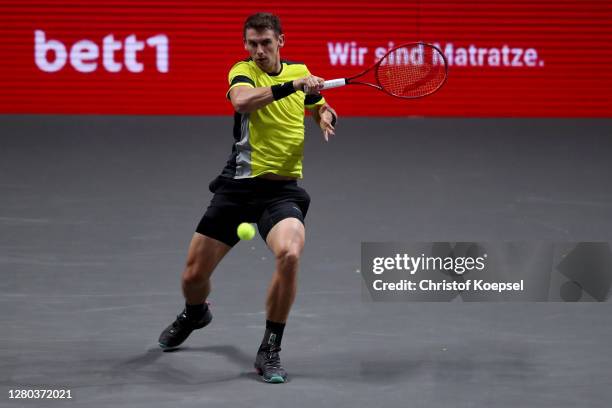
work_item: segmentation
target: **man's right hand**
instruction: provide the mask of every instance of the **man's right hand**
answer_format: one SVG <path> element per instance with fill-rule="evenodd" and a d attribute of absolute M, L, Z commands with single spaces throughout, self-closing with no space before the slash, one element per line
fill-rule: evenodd
<path fill-rule="evenodd" d="M 319 93 L 319 92 L 323 87 L 324 83 L 324 79 L 313 75 L 309 75 L 309 76 L 299 79 L 293 81 L 293 86 L 295 90 L 299 90 L 311 95 L 315 95 Z"/>

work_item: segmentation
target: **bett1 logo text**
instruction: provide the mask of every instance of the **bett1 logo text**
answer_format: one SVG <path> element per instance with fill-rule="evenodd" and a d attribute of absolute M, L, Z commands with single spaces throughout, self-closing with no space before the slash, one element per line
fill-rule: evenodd
<path fill-rule="evenodd" d="M 106 35 L 99 44 L 93 41 L 85 39 L 76 42 L 70 46 L 57 39 L 48 38 L 45 32 L 37 29 L 34 33 L 34 56 L 36 66 L 42 71 L 50 73 L 61 71 L 68 63 L 77 71 L 83 73 L 91 73 L 101 69 L 113 73 L 121 72 L 124 68 L 130 73 L 140 73 L 145 69 L 141 53 L 147 48 L 151 48 L 155 53 L 155 69 L 161 73 L 167 73 L 169 62 L 169 41 L 166 35 L 160 34 L 141 40 L 134 34 L 128 36 L 122 41 L 111 34 Z"/>

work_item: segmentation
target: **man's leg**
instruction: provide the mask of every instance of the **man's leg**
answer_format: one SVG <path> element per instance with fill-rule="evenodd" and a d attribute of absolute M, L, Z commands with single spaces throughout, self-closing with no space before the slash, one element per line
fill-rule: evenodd
<path fill-rule="evenodd" d="M 297 278 L 299 263 L 305 240 L 305 231 L 303 223 L 298 218 L 285 218 L 277 223 L 270 231 L 267 236 L 266 241 L 275 256 L 276 266 L 268 291 L 266 306 L 266 331 L 255 362 L 255 368 L 266 382 L 279 383 L 285 382 L 287 375 L 280 362 L 279 354 L 283 331 L 286 322 L 297 291 Z"/>
<path fill-rule="evenodd" d="M 183 272 L 181 281 L 182 285 L 182 290 L 187 304 L 193 305 L 203 303 L 207 298 L 210 292 L 210 277 L 218 264 L 221 260 L 229 251 L 231 247 L 224 243 L 196 232 L 193 237 L 190 244 L 185 268 Z"/>
<path fill-rule="evenodd" d="M 159 340 L 160 347 L 167 349 L 177 347 L 186 339 L 193 330 L 201 328 L 210 323 L 212 316 L 205 301 L 210 292 L 210 277 L 218 264 L 231 248 L 231 246 L 196 232 L 193 237 L 189 248 L 186 265 L 182 275 L 182 288 L 186 303 L 185 310 L 177 316 L 176 320 L 161 333 Z"/>
<path fill-rule="evenodd" d="M 267 237 L 266 241 L 275 256 L 276 267 L 268 291 L 266 305 L 267 319 L 274 322 L 285 323 L 288 317 L 290 309 L 295 299 L 297 288 L 297 279 L 299 260 L 304 246 L 305 238 L 305 228 L 301 221 L 295 218 L 285 218 L 276 224 L 270 231 Z"/>

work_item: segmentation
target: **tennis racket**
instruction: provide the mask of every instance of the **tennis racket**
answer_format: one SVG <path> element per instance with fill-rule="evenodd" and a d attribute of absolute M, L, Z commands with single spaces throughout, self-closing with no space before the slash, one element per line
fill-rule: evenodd
<path fill-rule="evenodd" d="M 419 42 L 401 44 L 390 50 L 377 62 L 369 68 L 357 75 L 347 78 L 340 78 L 325 81 L 323 89 L 330 89 L 350 85 L 362 85 L 372 87 L 397 98 L 408 99 L 418 98 L 433 94 L 443 86 L 447 79 L 448 67 L 446 58 L 440 49 L 433 45 Z M 366 78 L 373 75 L 373 79 Z"/>

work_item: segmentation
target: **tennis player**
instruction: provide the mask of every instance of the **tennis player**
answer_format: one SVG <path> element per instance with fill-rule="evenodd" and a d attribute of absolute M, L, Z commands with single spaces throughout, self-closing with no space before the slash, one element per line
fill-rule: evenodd
<path fill-rule="evenodd" d="M 304 220 L 311 198 L 296 182 L 302 175 L 302 163 L 304 140 L 304 118 L 305 108 L 309 109 L 322 130 L 325 140 L 334 135 L 337 115 L 320 93 L 324 80 L 311 74 L 303 63 L 281 60 L 280 49 L 286 44 L 279 17 L 268 13 L 258 13 L 246 18 L 243 31 L 244 46 L 250 57 L 235 64 L 229 72 L 229 88 L 227 96 L 235 110 L 232 152 L 221 174 L 210 183 L 209 188 L 215 195 L 197 227 L 189 248 L 186 266 L 182 275 L 182 288 L 186 305 L 175 321 L 160 334 L 159 343 L 163 349 L 177 348 L 195 329 L 206 327 L 213 317 L 206 301 L 211 289 L 210 277 L 218 263 L 238 241 L 237 226 L 243 222 L 257 223 L 259 233 L 275 256 L 275 269 L 268 289 L 266 305 L 266 329 L 254 363 L 256 370 L 267 383 L 284 383 L 288 377 L 279 359 L 283 333 L 288 316 L 296 295 L 298 266 L 305 240 Z"/>

